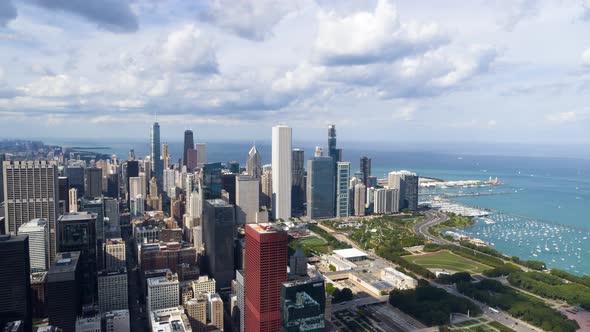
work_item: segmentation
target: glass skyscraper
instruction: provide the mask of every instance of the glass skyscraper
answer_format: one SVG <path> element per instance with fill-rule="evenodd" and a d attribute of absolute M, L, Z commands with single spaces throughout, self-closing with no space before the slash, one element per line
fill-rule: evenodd
<path fill-rule="evenodd" d="M 150 135 L 151 145 L 151 169 L 152 173 L 155 177 L 158 185 L 158 188 L 161 192 L 162 188 L 163 168 L 163 164 L 161 158 L 160 130 L 159 122 L 155 122 L 152 126 Z"/>
<path fill-rule="evenodd" d="M 311 218 L 329 218 L 334 217 L 335 207 L 335 183 L 334 164 L 332 158 L 327 156 L 317 157 L 308 161 L 307 196 L 307 216 Z"/>

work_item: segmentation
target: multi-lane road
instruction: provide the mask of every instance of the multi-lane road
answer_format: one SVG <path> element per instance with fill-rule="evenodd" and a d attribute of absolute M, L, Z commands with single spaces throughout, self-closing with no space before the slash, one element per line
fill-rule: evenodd
<path fill-rule="evenodd" d="M 444 222 L 449 219 L 447 215 L 438 211 L 430 210 L 425 212 L 426 220 L 416 224 L 414 228 L 415 233 L 419 234 L 434 243 L 441 244 L 453 244 L 452 242 L 433 236 L 428 232 L 429 228 L 437 224 Z"/>

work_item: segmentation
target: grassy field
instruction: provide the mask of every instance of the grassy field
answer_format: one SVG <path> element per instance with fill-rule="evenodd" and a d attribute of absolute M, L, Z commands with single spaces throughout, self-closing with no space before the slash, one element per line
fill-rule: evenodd
<path fill-rule="evenodd" d="M 307 257 L 313 253 L 320 254 L 324 254 L 328 252 L 328 243 L 324 239 L 314 236 L 310 236 L 306 237 L 297 239 L 291 238 L 289 244 L 290 249 L 293 253 L 296 250 L 298 245 L 301 244 L 303 250 Z"/>
<path fill-rule="evenodd" d="M 459 272 L 480 273 L 486 270 L 490 269 L 490 267 L 474 261 L 459 256 L 447 251 L 441 251 L 422 255 L 406 256 L 402 257 L 409 261 L 429 269 L 444 270 Z"/>

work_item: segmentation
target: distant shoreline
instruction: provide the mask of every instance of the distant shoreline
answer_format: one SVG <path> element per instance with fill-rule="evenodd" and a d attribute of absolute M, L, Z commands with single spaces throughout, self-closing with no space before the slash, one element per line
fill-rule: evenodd
<path fill-rule="evenodd" d="M 80 147 L 74 146 L 76 147 L 69 147 L 69 149 L 80 150 L 109 150 L 112 148 L 110 147 Z M 66 148 L 68 148 L 67 146 Z"/>

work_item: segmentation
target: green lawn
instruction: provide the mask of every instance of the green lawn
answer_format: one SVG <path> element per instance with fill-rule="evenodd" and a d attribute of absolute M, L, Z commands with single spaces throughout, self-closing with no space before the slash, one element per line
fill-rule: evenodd
<path fill-rule="evenodd" d="M 438 270 L 446 270 L 460 272 L 480 273 L 486 270 L 490 269 L 490 267 L 457 255 L 447 251 L 441 251 L 422 255 L 406 256 L 402 257 L 409 261 L 429 269 Z"/>
<path fill-rule="evenodd" d="M 297 249 L 298 244 L 301 244 L 304 253 L 308 256 L 313 253 L 319 254 L 323 254 L 328 252 L 328 243 L 324 239 L 314 236 L 310 236 L 296 239 L 290 239 L 289 246 L 293 251 Z"/>

